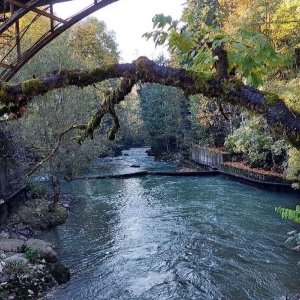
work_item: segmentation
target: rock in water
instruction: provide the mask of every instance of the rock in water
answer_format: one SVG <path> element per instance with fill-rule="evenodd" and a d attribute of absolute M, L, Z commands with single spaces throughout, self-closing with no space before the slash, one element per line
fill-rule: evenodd
<path fill-rule="evenodd" d="M 36 249 L 42 258 L 44 258 L 47 262 L 52 263 L 57 262 L 58 258 L 58 257 L 57 253 L 53 250 L 53 246 L 49 243 L 42 240 L 36 239 L 28 239 L 25 243 L 26 248 L 29 248 Z"/>
<path fill-rule="evenodd" d="M 137 164 L 133 164 L 131 165 L 130 166 L 130 167 L 135 168 L 139 168 L 141 166 Z"/>
<path fill-rule="evenodd" d="M 59 284 L 63 284 L 69 281 L 70 279 L 70 272 L 68 268 L 61 263 L 56 263 L 53 268 L 52 272 L 51 272 L 53 276 L 58 283 Z"/>

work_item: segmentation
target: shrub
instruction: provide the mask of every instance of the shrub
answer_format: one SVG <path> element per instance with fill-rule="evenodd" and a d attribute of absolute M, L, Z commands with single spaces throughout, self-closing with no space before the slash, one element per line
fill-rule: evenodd
<path fill-rule="evenodd" d="M 27 247 L 25 253 L 25 257 L 32 263 L 38 262 L 36 261 L 40 258 L 40 254 L 39 251 L 35 248 Z"/>
<path fill-rule="evenodd" d="M 29 182 L 27 186 L 27 192 L 28 198 L 35 199 L 42 198 L 46 198 L 48 191 L 46 185 L 42 183 L 34 181 L 30 182 Z"/>
<path fill-rule="evenodd" d="M 265 121 L 260 117 L 254 117 L 248 120 L 247 120 L 235 131 L 226 138 L 224 145 L 229 152 L 239 154 L 244 153 L 244 162 L 251 166 L 249 167 L 270 169 L 283 172 L 285 166 L 287 147 L 286 143 L 282 140 L 277 140 L 275 136 L 270 131 Z"/>
<path fill-rule="evenodd" d="M 10 274 L 24 274 L 29 273 L 29 269 L 26 265 L 22 260 L 12 260 L 8 262 L 7 262 L 4 269 L 4 272 Z"/>
<path fill-rule="evenodd" d="M 0 291 L 0 299 L 7 299 L 9 296 L 9 292 L 7 291 Z"/>
<path fill-rule="evenodd" d="M 300 152 L 299 150 L 295 148 L 291 148 L 288 153 L 288 160 L 287 175 L 289 179 L 294 180 L 299 184 L 300 180 Z"/>
<path fill-rule="evenodd" d="M 277 207 L 276 206 L 275 211 L 280 214 L 283 219 L 285 219 L 293 221 L 297 223 L 300 223 L 300 205 L 297 205 L 295 209 L 295 210 L 290 209 L 281 207 Z"/>

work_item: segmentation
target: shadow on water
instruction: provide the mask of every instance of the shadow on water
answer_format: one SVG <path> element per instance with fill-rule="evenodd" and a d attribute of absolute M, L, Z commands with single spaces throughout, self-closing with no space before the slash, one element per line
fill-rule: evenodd
<path fill-rule="evenodd" d="M 59 287 L 45 299 L 74 299 L 78 300 L 93 299 L 152 299 L 280 299 L 287 294 L 295 294 L 299 292 L 298 276 L 299 272 L 298 260 L 299 256 L 291 251 L 284 243 L 286 232 L 294 228 L 294 224 L 280 219 L 274 210 L 275 206 L 293 206 L 297 200 L 294 196 L 278 194 L 255 189 L 217 177 L 167 177 L 146 176 L 141 178 L 112 179 L 70 182 L 63 187 L 64 192 L 78 199 L 73 203 L 69 219 L 65 224 L 46 233 L 44 237 L 57 245 L 59 254 L 65 264 L 70 267 L 73 275 L 69 283 Z M 133 150 L 139 153 L 144 168 L 148 168 L 144 149 Z M 121 163 L 116 159 L 118 166 L 122 168 L 129 165 L 125 155 Z M 159 168 L 151 158 L 151 168 Z"/>

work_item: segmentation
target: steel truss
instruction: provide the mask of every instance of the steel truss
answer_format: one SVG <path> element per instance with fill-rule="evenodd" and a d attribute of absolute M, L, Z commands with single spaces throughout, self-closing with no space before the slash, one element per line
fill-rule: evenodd
<path fill-rule="evenodd" d="M 0 81 L 9 81 L 34 55 L 58 36 L 73 25 L 89 15 L 108 5 L 118 1 L 119 0 L 95 0 L 88 6 L 67 19 L 60 18 L 54 15 L 53 10 L 53 4 L 60 2 L 71 1 L 69 0 L 2 0 L 0 10 L 1 15 L 0 18 Z M 31 45 L 25 49 L 25 44 L 23 40 L 27 32 L 34 23 L 38 21 L 41 16 L 46 17 L 49 21 L 49 28 L 42 32 L 40 38 Z M 20 19 L 30 12 L 33 12 L 34 17 L 28 25 L 23 28 L 20 28 Z"/>

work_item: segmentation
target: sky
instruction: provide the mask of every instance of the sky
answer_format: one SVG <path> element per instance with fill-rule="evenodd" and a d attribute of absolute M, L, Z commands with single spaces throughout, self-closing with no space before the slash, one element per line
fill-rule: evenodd
<path fill-rule="evenodd" d="M 153 28 L 152 23 L 152 18 L 157 14 L 163 13 L 163 14 L 172 16 L 173 19 L 180 19 L 180 18 L 185 0 L 120 0 L 99 10 L 95 13 L 91 15 L 96 17 L 100 20 L 105 22 L 108 30 L 113 30 L 121 53 L 121 62 L 131 62 L 140 56 L 146 56 L 151 59 L 163 51 L 167 56 L 167 52 L 165 48 L 160 47 L 156 49 L 153 40 L 148 41 L 141 36 L 146 32 L 150 32 Z M 91 4 L 95 0 L 74 0 L 54 5 L 54 12 L 59 16 L 65 18 L 72 15 Z"/>

